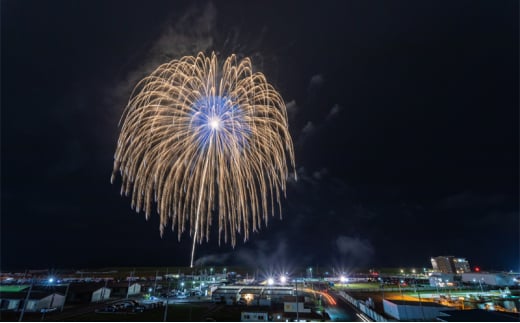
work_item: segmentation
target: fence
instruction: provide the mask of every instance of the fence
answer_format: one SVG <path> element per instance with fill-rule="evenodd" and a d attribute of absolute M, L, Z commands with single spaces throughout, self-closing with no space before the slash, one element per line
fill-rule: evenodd
<path fill-rule="evenodd" d="M 339 294 L 340 296 L 362 312 L 368 316 L 375 321 L 380 322 L 387 322 L 388 320 L 378 313 L 364 304 L 363 302 L 356 299 L 342 291 L 340 291 Z"/>

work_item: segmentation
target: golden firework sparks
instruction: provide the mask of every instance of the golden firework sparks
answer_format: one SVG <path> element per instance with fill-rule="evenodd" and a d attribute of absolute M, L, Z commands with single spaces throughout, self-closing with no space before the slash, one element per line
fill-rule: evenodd
<path fill-rule="evenodd" d="M 196 243 L 209 239 L 213 215 L 218 218 L 219 244 L 223 235 L 225 243 L 230 238 L 231 245 L 235 247 L 237 233 L 248 239 L 250 230 L 257 231 L 263 221 L 267 226 L 269 214 L 274 215 L 276 206 L 281 217 L 281 194 L 285 194 L 288 173 L 287 160 L 295 170 L 293 145 L 288 129 L 286 106 L 281 96 L 267 81 L 263 73 L 253 73 L 250 59 L 246 58 L 239 61 L 233 54 L 219 67 L 215 53 L 208 57 L 200 52 L 196 57 L 188 56 L 162 65 L 138 83 L 133 92 L 121 119 L 121 130 L 115 154 L 112 183 L 118 170 L 122 178 L 121 194 L 132 195 L 132 206 L 137 212 L 144 211 L 148 220 L 155 202 L 160 219 L 161 236 L 167 223 L 171 220 L 173 230 L 177 229 L 179 239 L 188 226 L 193 242 L 191 261 L 192 267 Z"/>

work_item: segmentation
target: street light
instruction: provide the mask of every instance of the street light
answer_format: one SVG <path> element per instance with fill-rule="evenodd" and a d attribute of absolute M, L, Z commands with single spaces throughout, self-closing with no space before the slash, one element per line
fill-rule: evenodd
<path fill-rule="evenodd" d="M 285 284 L 287 280 L 287 277 L 284 275 L 283 274 L 280 278 L 280 280 L 281 284 Z"/>
<path fill-rule="evenodd" d="M 274 279 L 272 278 L 268 278 L 267 282 L 269 286 L 273 285 L 274 283 Z"/>

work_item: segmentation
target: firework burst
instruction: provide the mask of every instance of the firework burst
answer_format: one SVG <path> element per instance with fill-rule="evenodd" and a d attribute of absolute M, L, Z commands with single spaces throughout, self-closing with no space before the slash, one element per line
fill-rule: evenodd
<path fill-rule="evenodd" d="M 293 146 L 288 127 L 286 108 L 282 97 L 267 81 L 263 73 L 253 73 L 249 58 L 238 61 L 235 55 L 229 56 L 220 67 L 214 52 L 209 58 L 200 52 L 196 57 L 188 56 L 162 65 L 138 83 L 133 92 L 120 122 L 121 128 L 114 159 L 112 183 L 118 170 L 122 178 L 121 194 L 132 195 L 132 206 L 137 212 L 144 211 L 148 220 L 155 204 L 160 218 L 160 235 L 171 220 L 172 230 L 177 227 L 179 241 L 187 226 L 193 241 L 191 262 L 193 266 L 195 244 L 209 239 L 213 216 L 217 218 L 219 233 L 219 244 L 222 238 L 235 247 L 237 234 L 243 234 L 244 241 L 248 239 L 250 230 L 257 231 L 263 222 L 267 225 L 269 215 L 281 214 L 281 193 L 285 196 L 286 182 L 289 174 L 287 160 L 295 170 Z"/>

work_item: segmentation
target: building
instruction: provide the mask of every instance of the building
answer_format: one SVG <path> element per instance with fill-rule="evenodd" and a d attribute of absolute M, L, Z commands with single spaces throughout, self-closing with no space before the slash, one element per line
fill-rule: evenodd
<path fill-rule="evenodd" d="M 453 286 L 454 284 L 455 278 L 455 274 L 444 273 L 440 272 L 434 272 L 429 276 L 429 280 L 430 286 L 435 287 L 440 287 Z"/>
<path fill-rule="evenodd" d="M 509 286 L 515 286 L 516 284 L 514 277 L 510 275 L 502 273 L 463 273 L 462 276 L 462 282 L 473 284 L 481 286 L 483 284 L 491 286 L 498 286 L 502 287 Z"/>
<path fill-rule="evenodd" d="M 91 302 L 98 302 L 106 300 L 110 298 L 111 290 L 111 289 L 104 287 L 102 287 L 97 290 L 96 290 L 92 293 Z"/>
<path fill-rule="evenodd" d="M 453 256 L 440 256 L 436 257 L 432 257 L 431 260 L 432 266 L 434 271 L 444 273 L 463 274 L 461 273 L 471 272 L 470 268 L 469 263 L 465 258 L 457 258 Z"/>
<path fill-rule="evenodd" d="M 57 293 L 53 293 L 49 294 L 42 291 L 35 291 L 30 294 L 25 307 L 25 312 L 37 312 L 45 308 L 63 308 L 65 301 L 65 296 Z M 27 293 L 6 293 L 2 295 L 0 301 L 2 310 L 18 311 L 22 310 L 26 301 Z"/>
<path fill-rule="evenodd" d="M 269 313 L 267 312 L 241 312 L 241 321 L 244 322 L 254 322 L 269 321 Z"/>
<path fill-rule="evenodd" d="M 271 305 L 266 299 L 262 297 L 262 293 L 263 289 L 259 288 L 243 288 L 238 292 L 239 294 L 239 301 L 248 305 L 267 306 Z"/>
<path fill-rule="evenodd" d="M 449 307 L 446 307 L 434 302 L 425 301 L 421 302 L 397 300 L 391 300 L 383 299 L 383 305 L 385 314 L 400 321 L 434 321 L 441 311 L 449 309 Z"/>
<path fill-rule="evenodd" d="M 218 303 L 224 303 L 228 305 L 232 305 L 237 303 L 239 300 L 239 293 L 242 288 L 243 287 L 237 286 L 221 286 L 216 289 L 212 294 L 212 301 Z"/>
<path fill-rule="evenodd" d="M 141 293 L 141 284 L 137 283 L 132 283 L 128 288 L 128 290 L 127 295 L 129 296 L 133 295 L 137 295 Z"/>
<path fill-rule="evenodd" d="M 65 296 L 57 293 L 52 293 L 52 294 L 45 296 L 47 297 L 41 298 L 38 302 L 38 309 L 47 308 L 61 308 L 64 306 L 65 302 Z"/>
<path fill-rule="evenodd" d="M 464 258 L 454 258 L 453 261 L 454 266 L 455 270 L 455 273 L 460 274 L 466 273 L 471 271 L 469 264 L 469 262 Z"/>
<path fill-rule="evenodd" d="M 230 305 L 238 303 L 245 305 L 265 306 L 269 306 L 274 303 L 283 303 L 285 297 L 293 295 L 293 288 L 285 286 L 251 286 L 233 285 L 231 286 L 221 286 L 212 292 L 212 301 L 224 303 Z"/>
<path fill-rule="evenodd" d="M 305 302 L 305 297 L 301 296 L 295 297 L 297 296 L 288 296 L 284 298 L 284 312 L 287 313 L 309 313 L 311 312 L 311 308 Z"/>

